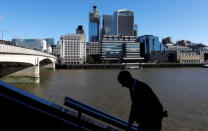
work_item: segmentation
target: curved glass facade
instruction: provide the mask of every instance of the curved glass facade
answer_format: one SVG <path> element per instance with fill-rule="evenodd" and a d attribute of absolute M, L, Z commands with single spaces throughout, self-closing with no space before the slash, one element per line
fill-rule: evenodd
<path fill-rule="evenodd" d="M 115 12 L 114 11 L 113 20 L 113 35 L 120 35 L 133 36 L 134 34 L 134 28 L 133 30 L 134 24 L 134 16 L 133 12 L 126 10 L 119 10 Z"/>
<path fill-rule="evenodd" d="M 139 37 L 140 43 L 141 43 L 143 47 L 142 48 L 143 55 L 148 59 L 148 56 L 149 58 L 152 54 L 153 53 L 157 51 L 164 51 L 165 49 L 164 45 L 160 43 L 159 38 L 157 36 L 149 35 L 146 35 Z"/>

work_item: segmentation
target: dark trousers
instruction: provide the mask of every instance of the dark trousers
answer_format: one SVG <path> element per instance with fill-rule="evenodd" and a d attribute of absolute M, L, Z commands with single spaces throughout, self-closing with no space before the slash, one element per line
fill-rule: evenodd
<path fill-rule="evenodd" d="M 162 117 L 161 119 L 155 120 L 151 120 L 139 122 L 139 124 L 138 131 L 161 131 L 162 125 Z"/>

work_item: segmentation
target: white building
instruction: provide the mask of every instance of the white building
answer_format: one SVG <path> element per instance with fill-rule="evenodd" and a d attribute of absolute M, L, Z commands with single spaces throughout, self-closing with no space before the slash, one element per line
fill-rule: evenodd
<path fill-rule="evenodd" d="M 178 62 L 183 63 L 192 63 L 190 64 L 199 63 L 204 63 L 204 53 L 201 51 L 177 51 L 177 58 Z"/>
<path fill-rule="evenodd" d="M 63 61 L 61 61 L 65 64 L 82 64 L 86 62 L 86 35 L 84 34 L 69 34 L 65 35 L 62 35 L 60 39 L 61 47 L 61 57 Z"/>
<path fill-rule="evenodd" d="M 52 54 L 57 57 L 60 57 L 61 55 L 61 44 L 59 40 L 57 44 L 58 45 L 52 45 Z"/>
<path fill-rule="evenodd" d="M 47 45 L 47 48 L 46 53 L 52 54 L 52 47 Z"/>

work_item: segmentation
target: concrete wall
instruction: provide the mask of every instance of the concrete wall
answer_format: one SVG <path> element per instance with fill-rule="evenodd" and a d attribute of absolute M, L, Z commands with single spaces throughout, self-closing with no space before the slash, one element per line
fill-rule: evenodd
<path fill-rule="evenodd" d="M 39 76 L 40 72 L 39 65 L 35 66 L 29 67 L 28 68 L 18 71 L 3 77 L 0 79 L 2 80 L 9 83 L 25 83 L 23 84 L 28 83 L 39 83 L 40 81 L 40 74 Z M 16 67 L 12 67 L 10 68 L 14 68 Z"/>

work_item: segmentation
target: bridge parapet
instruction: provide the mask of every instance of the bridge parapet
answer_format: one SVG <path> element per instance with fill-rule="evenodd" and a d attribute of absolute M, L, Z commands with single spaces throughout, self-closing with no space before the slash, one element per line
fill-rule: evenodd
<path fill-rule="evenodd" d="M 9 53 L 18 54 L 22 54 L 35 55 L 48 57 L 57 59 L 56 58 L 56 57 L 50 54 L 39 51 L 34 50 L 25 48 L 23 47 L 14 46 L 12 45 L 0 44 L 0 53 Z"/>

